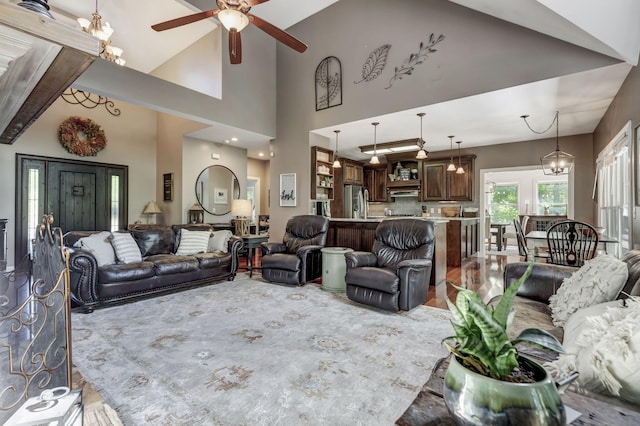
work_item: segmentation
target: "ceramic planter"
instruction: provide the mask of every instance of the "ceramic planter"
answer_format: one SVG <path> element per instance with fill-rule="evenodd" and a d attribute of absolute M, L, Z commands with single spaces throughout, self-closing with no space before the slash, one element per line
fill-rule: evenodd
<path fill-rule="evenodd" d="M 445 378 L 444 399 L 449 412 L 456 425 L 540 425 L 566 425 L 566 413 L 555 383 L 548 375 L 542 366 L 524 356 L 519 358 L 520 363 L 533 371 L 538 381 L 534 383 L 511 383 L 490 378 L 471 371 L 458 362 L 455 356 L 452 356 Z"/>

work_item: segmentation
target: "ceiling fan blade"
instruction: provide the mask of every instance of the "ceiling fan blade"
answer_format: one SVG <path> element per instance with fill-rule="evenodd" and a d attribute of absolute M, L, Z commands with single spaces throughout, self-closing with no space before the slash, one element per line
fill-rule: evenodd
<path fill-rule="evenodd" d="M 247 13 L 250 19 L 250 21 L 263 31 L 284 44 L 301 53 L 305 51 L 308 46 L 304 43 L 286 32 L 278 28 L 266 21 L 254 15 Z"/>
<path fill-rule="evenodd" d="M 181 26 L 199 21 L 208 18 L 213 17 L 217 15 L 220 9 L 215 9 L 207 11 L 198 13 L 191 15 L 185 16 L 167 21 L 160 23 L 152 25 L 151 28 L 156 31 L 162 31 L 175 28 Z"/>
<path fill-rule="evenodd" d="M 229 31 L 229 46 L 230 64 L 240 64 L 242 59 L 242 53 L 241 36 L 240 32 L 233 29 Z"/>

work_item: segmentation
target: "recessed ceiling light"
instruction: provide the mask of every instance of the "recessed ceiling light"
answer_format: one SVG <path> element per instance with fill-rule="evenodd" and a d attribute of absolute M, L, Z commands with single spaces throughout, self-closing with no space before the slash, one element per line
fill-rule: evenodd
<path fill-rule="evenodd" d="M 265 156 L 263 155 L 265 154 L 261 152 L 260 151 L 258 155 L 261 157 Z"/>
<path fill-rule="evenodd" d="M 231 141 L 236 142 L 238 141 L 238 138 L 237 137 L 233 137 L 232 136 Z"/>
<path fill-rule="evenodd" d="M 230 143 L 230 140 L 226 139 L 225 140 L 224 142 L 228 144 Z"/>

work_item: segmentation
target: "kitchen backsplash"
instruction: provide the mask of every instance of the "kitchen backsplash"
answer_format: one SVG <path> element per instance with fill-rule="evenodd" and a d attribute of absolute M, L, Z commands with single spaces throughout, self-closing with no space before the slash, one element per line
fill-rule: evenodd
<path fill-rule="evenodd" d="M 478 208 L 478 204 L 471 202 L 420 202 L 411 198 L 397 198 L 395 202 L 369 202 L 369 216 L 402 215 L 413 216 L 411 215 L 420 216 L 422 212 L 422 206 L 426 206 L 427 211 L 432 216 L 440 216 L 440 208 L 448 206 L 461 206 L 463 209 L 469 207 Z"/>

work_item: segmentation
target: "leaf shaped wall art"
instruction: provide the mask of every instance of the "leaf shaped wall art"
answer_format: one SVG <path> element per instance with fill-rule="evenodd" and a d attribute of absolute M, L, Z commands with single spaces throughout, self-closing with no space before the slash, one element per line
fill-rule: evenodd
<path fill-rule="evenodd" d="M 362 68 L 362 79 L 359 81 L 354 81 L 354 84 L 358 84 L 364 81 L 369 82 L 378 77 L 382 72 L 386 66 L 389 52 L 391 48 L 391 44 L 386 44 L 379 47 L 370 53 Z"/>
<path fill-rule="evenodd" d="M 437 37 L 432 33 L 427 43 L 420 42 L 418 52 L 416 53 L 411 53 L 409 57 L 405 60 L 401 66 L 395 67 L 394 74 L 391 78 L 388 85 L 385 89 L 392 87 L 394 80 L 400 80 L 404 77 L 412 74 L 416 66 L 422 64 L 429 56 L 429 54 L 437 52 L 434 46 L 444 40 L 445 36 L 441 34 Z"/>

